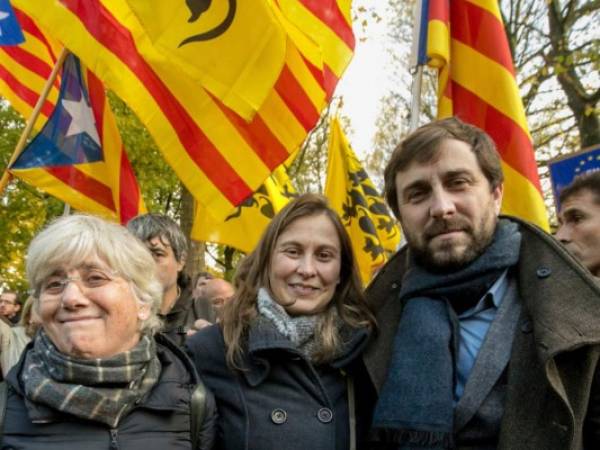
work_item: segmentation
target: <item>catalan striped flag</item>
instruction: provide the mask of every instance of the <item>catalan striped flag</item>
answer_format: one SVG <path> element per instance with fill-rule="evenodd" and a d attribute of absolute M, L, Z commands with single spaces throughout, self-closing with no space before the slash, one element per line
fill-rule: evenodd
<path fill-rule="evenodd" d="M 145 210 L 136 179 L 122 144 L 102 83 L 89 71 L 81 69 L 76 58 L 69 56 L 62 75 L 53 85 L 49 95 L 42 107 L 35 129 L 42 130 L 9 169 L 10 173 L 64 201 L 76 209 L 97 214 L 124 223 L 134 216 Z M 47 36 L 26 13 L 15 7 L 14 14 L 23 31 L 25 41 L 18 46 L 0 46 L 0 93 L 25 117 L 29 117 L 47 79 L 56 61 L 56 56 L 61 49 L 59 45 Z M 93 125 L 84 133 L 74 133 L 77 129 L 75 114 L 85 109 L 71 109 L 73 102 L 82 101 L 90 108 L 91 116 L 87 117 Z"/>
<path fill-rule="evenodd" d="M 170 1 L 126 0 L 150 39 L 137 39 L 136 43 L 142 55 L 150 59 L 157 56 L 156 64 L 165 64 L 172 70 L 176 67 L 197 80 L 209 92 L 245 119 L 251 119 L 262 104 L 278 78 L 284 63 L 286 40 L 285 32 L 272 12 L 270 0 L 239 1 L 235 0 L 214 0 L 208 3 L 204 0 Z"/>
<path fill-rule="evenodd" d="M 248 198 L 223 220 L 219 221 L 215 220 L 201 207 L 197 208 L 191 234 L 192 238 L 199 241 L 212 242 L 230 246 L 247 253 L 251 252 L 257 244 L 263 232 L 273 217 L 293 198 L 297 196 L 296 191 L 288 176 L 284 164 L 275 170 L 271 175 L 255 192 L 252 196 Z"/>
<path fill-rule="evenodd" d="M 429 0 L 429 19 L 427 49 L 430 65 L 439 69 L 438 94 L 438 117 L 442 118 L 454 115 L 486 131 L 494 140 L 501 156 L 505 178 L 504 189 L 503 212 L 524 218 L 548 230 L 548 221 L 537 170 L 534 151 L 516 79 L 511 55 L 497 0 Z"/>
<path fill-rule="evenodd" d="M 396 251 L 400 242 L 400 231 L 395 221 L 389 213 L 384 200 L 373 184 L 351 147 L 341 127 L 338 118 L 333 118 L 330 124 L 329 149 L 329 156 L 325 194 L 329 201 L 332 208 L 338 212 L 350 237 L 353 249 L 363 283 L 367 284 L 379 268 L 384 265 L 390 255 Z"/>
<path fill-rule="evenodd" d="M 13 10 L 17 24 L 20 24 L 19 33 L 23 38 L 20 42 L 9 38 L 6 33 L 0 36 L 0 94 L 25 118 L 29 118 L 44 86 L 51 73 L 61 47 L 58 43 L 47 37 L 31 18 L 18 9 Z M 41 108 L 40 115 L 34 127 L 39 130 L 51 114 L 58 98 L 60 86 L 60 74 L 52 87 L 47 98 Z"/>
<path fill-rule="evenodd" d="M 302 28 L 294 38 L 287 36 L 284 64 L 274 86 L 254 117 L 249 122 L 227 107 L 181 71 L 169 69 L 153 61 L 161 56 L 150 57 L 151 48 L 146 48 L 144 57 L 139 52 L 135 41 L 146 37 L 145 31 L 125 0 L 100 1 L 56 0 L 15 0 L 15 4 L 33 16 L 69 48 L 133 109 L 152 135 L 167 161 L 198 202 L 217 220 L 223 219 L 237 206 L 254 193 L 275 168 L 285 161 L 299 146 L 318 120 L 320 113 L 341 73 L 335 49 L 344 54 L 352 54 L 354 43 L 349 17 L 349 0 L 326 1 L 302 0 L 296 1 L 299 8 L 279 14 L 304 25 L 308 21 L 320 30 L 332 29 L 326 36 L 312 39 L 311 50 L 320 49 L 320 53 L 307 54 L 305 48 L 295 44 L 296 40 L 310 41 L 310 27 Z M 325 52 L 323 41 L 329 43 Z"/>

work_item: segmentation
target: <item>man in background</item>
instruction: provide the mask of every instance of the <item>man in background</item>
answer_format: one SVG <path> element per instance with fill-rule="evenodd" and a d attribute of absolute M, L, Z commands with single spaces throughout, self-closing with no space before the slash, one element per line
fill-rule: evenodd
<path fill-rule="evenodd" d="M 10 290 L 4 290 L 0 296 L 0 316 L 4 317 L 13 325 L 17 324 L 20 318 L 20 312 L 21 306 L 18 300 L 18 293 L 14 291 Z"/>
<path fill-rule="evenodd" d="M 201 302 L 211 310 L 211 319 L 201 318 L 194 323 L 194 329 L 188 331 L 188 336 L 194 333 L 194 332 L 219 321 L 223 305 L 232 298 L 235 292 L 233 285 L 225 280 L 220 278 L 213 278 L 206 281 L 202 287 L 200 293 L 201 297 L 195 299 L 196 302 Z"/>
<path fill-rule="evenodd" d="M 177 223 L 165 215 L 151 213 L 138 216 L 127 223 L 127 228 L 145 244 L 152 254 L 156 263 L 157 277 L 163 287 L 163 298 L 159 314 L 164 324 L 164 333 L 181 346 L 184 344 L 187 332 L 200 317 L 199 313 L 194 308 L 190 279 L 183 271 L 188 249 L 188 241 Z"/>
<path fill-rule="evenodd" d="M 558 214 L 559 228 L 555 237 L 578 259 L 596 277 L 600 277 L 600 170 L 577 176 L 574 181 L 560 192 L 560 210 Z"/>
<path fill-rule="evenodd" d="M 216 318 L 214 309 L 213 309 L 212 305 L 206 295 L 206 287 L 209 281 L 215 277 L 208 272 L 204 271 L 199 273 L 195 276 L 194 287 L 192 295 L 197 309 L 200 313 L 200 319 L 204 319 L 207 323 L 214 323 Z"/>

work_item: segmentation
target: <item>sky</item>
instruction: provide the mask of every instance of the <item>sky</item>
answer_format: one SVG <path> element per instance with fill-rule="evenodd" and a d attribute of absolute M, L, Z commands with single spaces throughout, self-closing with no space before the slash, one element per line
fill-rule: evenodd
<path fill-rule="evenodd" d="M 353 59 L 338 84 L 335 94 L 343 96 L 342 114 L 350 118 L 353 132 L 348 137 L 353 148 L 361 158 L 368 153 L 372 146 L 372 141 L 375 131 L 375 123 L 379 107 L 379 101 L 383 95 L 391 89 L 390 65 L 392 61 L 385 49 L 389 41 L 387 37 L 387 24 L 384 18 L 380 23 L 368 18 L 368 25 L 363 29 L 359 23 L 354 24 L 356 39 L 355 53 Z M 382 18 L 386 16 L 385 12 L 386 2 L 376 2 L 377 6 L 372 6 L 373 2 L 369 2 L 362 0 L 355 0 L 352 5 L 355 10 L 363 5 L 370 4 Z"/>

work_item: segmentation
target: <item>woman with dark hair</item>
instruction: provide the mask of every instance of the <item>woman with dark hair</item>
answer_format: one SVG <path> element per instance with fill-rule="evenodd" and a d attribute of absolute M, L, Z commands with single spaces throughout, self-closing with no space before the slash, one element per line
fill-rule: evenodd
<path fill-rule="evenodd" d="M 219 417 L 217 427 L 217 448 L 228 450 L 277 449 L 343 450 L 361 448 L 364 434 L 369 426 L 373 396 L 367 384 L 363 383 L 364 369 L 359 356 L 375 324 L 371 313 L 365 302 L 349 238 L 339 218 L 321 195 L 305 194 L 292 201 L 271 221 L 256 248 L 239 266 L 235 280 L 236 294 L 224 307 L 222 323 L 201 330 L 187 341 L 188 350 L 204 381 L 215 395 Z"/>

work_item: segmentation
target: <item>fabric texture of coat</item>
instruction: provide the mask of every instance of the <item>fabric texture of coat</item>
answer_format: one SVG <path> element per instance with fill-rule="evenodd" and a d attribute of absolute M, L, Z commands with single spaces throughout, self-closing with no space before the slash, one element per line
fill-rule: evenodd
<path fill-rule="evenodd" d="M 186 277 L 179 285 L 181 291 L 179 297 L 176 302 L 168 313 L 164 315 L 159 315 L 163 323 L 163 334 L 168 335 L 166 336 L 182 348 L 184 346 L 187 335 L 187 331 L 192 328 L 195 321 L 205 317 L 205 313 L 202 305 L 194 300 L 192 296 L 192 291 L 190 281 Z"/>
<path fill-rule="evenodd" d="M 532 225 L 511 217 L 519 226 L 522 236 L 520 255 L 515 274 L 521 309 L 507 370 L 507 386 L 503 417 L 501 423 L 498 448 L 509 450 L 567 450 L 600 448 L 600 374 L 598 368 L 600 353 L 600 289 L 593 276 L 557 242 L 549 235 Z M 380 332 L 372 339 L 363 356 L 370 378 L 378 392 L 382 387 L 393 348 L 393 341 L 402 312 L 402 304 L 397 300 L 403 277 L 407 270 L 408 250 L 405 246 L 382 269 L 367 290 L 367 298 L 375 309 Z M 461 449 L 461 429 L 454 429 Z"/>
<path fill-rule="evenodd" d="M 7 381 L 9 385 L 1 448 L 3 450 L 82 450 L 189 450 L 193 448 L 190 438 L 190 404 L 191 394 L 195 386 L 199 381 L 198 376 L 188 357 L 173 343 L 159 334 L 156 338 L 158 355 L 162 368 L 158 382 L 144 399 L 122 419 L 117 428 L 113 429 L 104 424 L 85 420 L 57 411 L 53 420 L 45 423 L 32 423 L 29 418 L 19 378 L 24 358 L 10 371 Z M 215 422 L 215 405 L 213 396 L 208 393 L 199 449 L 208 450 L 212 448 Z"/>
<path fill-rule="evenodd" d="M 231 371 L 225 362 L 225 345 L 220 327 L 215 325 L 201 330 L 187 341 L 188 350 L 203 380 L 215 395 L 219 417 L 217 425 L 216 448 L 223 450 L 269 450 L 273 449 L 300 450 L 346 450 L 350 449 L 348 386 L 348 378 L 352 378 L 355 389 L 356 433 L 359 449 L 369 427 L 375 392 L 359 388 L 366 379 L 366 373 L 359 356 L 369 334 L 366 330 L 354 331 L 342 355 L 329 364 L 314 366 L 297 350 L 292 342 L 278 332 L 270 322 L 262 321 L 263 325 L 250 328 L 242 371 Z"/>

